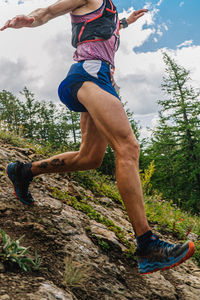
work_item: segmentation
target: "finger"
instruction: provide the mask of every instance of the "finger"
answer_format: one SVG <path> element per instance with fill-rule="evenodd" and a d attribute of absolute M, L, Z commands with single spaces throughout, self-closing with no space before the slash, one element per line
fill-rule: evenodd
<path fill-rule="evenodd" d="M 25 19 L 29 22 L 32 22 L 36 19 L 33 17 L 27 17 L 26 15 Z"/>
<path fill-rule="evenodd" d="M 2 31 L 9 27 L 10 21 L 12 20 L 8 20 L 5 24 L 0 30 Z"/>
<path fill-rule="evenodd" d="M 35 18 L 33 17 L 29 17 L 27 20 L 28 24 L 32 24 L 35 20 Z"/>
<path fill-rule="evenodd" d="M 137 15 L 143 13 L 143 14 L 149 11 L 146 9 L 140 9 L 142 10 L 135 11 L 135 15 Z"/>
<path fill-rule="evenodd" d="M 14 18 L 12 25 L 15 27 L 15 26 L 19 28 L 25 26 L 25 27 L 30 25 L 31 24 L 35 21 L 35 18 L 33 17 L 28 17 L 24 15 L 20 15 L 22 16 L 18 16 Z"/>
<path fill-rule="evenodd" d="M 144 12 L 144 13 L 149 11 L 147 10 L 149 9 L 142 9 L 138 10 L 139 13 Z"/>
<path fill-rule="evenodd" d="M 18 17 L 17 15 L 15 19 L 18 21 L 32 22 L 36 19 L 33 17 L 31 17 L 23 15 L 19 15 Z"/>
<path fill-rule="evenodd" d="M 17 19 L 14 19 L 10 22 L 9 27 L 15 27 L 17 21 L 15 20 Z"/>
<path fill-rule="evenodd" d="M 145 13 L 140 13 L 140 14 L 136 16 L 136 20 L 143 16 L 144 14 Z"/>

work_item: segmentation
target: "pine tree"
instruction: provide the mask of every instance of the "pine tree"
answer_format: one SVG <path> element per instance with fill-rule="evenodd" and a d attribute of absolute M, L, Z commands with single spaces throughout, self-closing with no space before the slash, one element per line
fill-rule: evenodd
<path fill-rule="evenodd" d="M 20 105 L 20 101 L 11 93 L 5 90 L 1 91 L 3 92 L 0 92 L 0 121 L 2 121 L 2 127 L 5 129 L 7 129 L 17 134 L 19 134 L 21 121 Z"/>
<path fill-rule="evenodd" d="M 25 87 L 22 92 L 19 93 L 23 96 L 24 96 L 24 101 L 22 102 L 21 100 L 21 107 L 20 105 L 21 115 L 21 124 L 23 125 L 24 129 L 24 136 L 28 138 L 35 138 L 37 134 L 36 135 L 37 126 L 39 121 L 38 116 L 38 112 L 40 108 L 40 103 L 34 99 L 34 94 L 31 92 Z"/>
<path fill-rule="evenodd" d="M 168 54 L 164 53 L 163 56 L 166 67 L 165 71 L 167 75 L 163 78 L 162 89 L 168 97 L 167 99 L 159 100 L 158 103 L 161 107 L 160 112 L 160 120 L 159 125 L 153 134 L 152 144 L 149 150 L 154 157 L 157 172 L 154 178 L 154 185 L 161 190 L 166 197 L 173 198 L 178 204 L 181 200 L 181 205 L 186 208 L 191 208 L 195 211 L 200 209 L 199 199 L 200 197 L 200 113 L 199 92 L 196 92 L 194 88 L 189 85 L 190 79 L 189 74 L 191 73 L 176 63 Z"/>

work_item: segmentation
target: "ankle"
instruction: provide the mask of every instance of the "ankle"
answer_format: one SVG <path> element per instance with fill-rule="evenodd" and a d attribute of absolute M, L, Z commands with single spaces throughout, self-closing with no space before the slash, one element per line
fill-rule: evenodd
<path fill-rule="evenodd" d="M 143 234 L 139 236 L 136 236 L 136 237 L 138 248 L 142 249 L 144 248 L 150 243 L 152 235 L 153 235 L 153 232 L 150 230 L 149 230 Z"/>
<path fill-rule="evenodd" d="M 34 175 L 33 174 L 31 170 L 32 164 L 33 163 L 24 163 L 24 165 L 21 171 L 21 175 L 31 181 L 32 180 Z"/>

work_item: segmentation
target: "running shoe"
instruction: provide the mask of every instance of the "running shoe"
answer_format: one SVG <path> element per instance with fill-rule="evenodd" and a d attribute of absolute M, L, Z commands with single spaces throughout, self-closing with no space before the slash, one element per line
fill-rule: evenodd
<path fill-rule="evenodd" d="M 139 273 L 144 274 L 148 274 L 160 270 L 164 270 L 172 268 L 182 263 L 193 255 L 195 251 L 195 246 L 192 241 L 188 241 L 183 244 L 171 244 L 163 241 L 159 239 L 157 235 L 153 234 L 149 243 L 145 248 L 145 250 L 140 250 L 139 248 L 135 251 L 138 258 L 139 269 Z"/>
<path fill-rule="evenodd" d="M 31 163 L 27 164 L 17 161 L 18 162 L 8 164 L 6 171 L 9 178 L 12 181 L 14 189 L 14 192 L 17 198 L 24 204 L 28 205 L 32 205 L 34 201 L 34 200 L 29 190 L 29 185 L 33 178 L 30 168 L 31 168 Z"/>

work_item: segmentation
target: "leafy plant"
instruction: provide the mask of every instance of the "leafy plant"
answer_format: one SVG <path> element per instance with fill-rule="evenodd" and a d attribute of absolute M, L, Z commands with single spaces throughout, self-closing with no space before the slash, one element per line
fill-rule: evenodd
<path fill-rule="evenodd" d="M 96 234 L 91 235 L 97 240 L 98 244 L 100 247 L 104 252 L 108 252 L 110 249 L 110 245 L 100 237 L 95 235 Z"/>
<path fill-rule="evenodd" d="M 41 264 L 41 260 L 42 259 L 38 258 L 37 251 L 35 251 L 35 261 L 30 258 L 26 256 L 29 252 L 29 247 L 24 247 L 20 245 L 21 242 L 24 237 L 25 236 L 21 236 L 17 241 L 11 240 L 11 239 L 9 235 L 5 233 L 1 228 L 0 230 L 0 234 L 1 238 L 0 243 L 0 259 L 3 263 L 7 263 L 16 264 L 24 271 L 38 270 Z"/>
<path fill-rule="evenodd" d="M 140 176 L 142 184 L 143 190 L 146 195 L 149 195 L 151 193 L 152 187 L 151 180 L 153 173 L 154 175 L 155 165 L 153 160 L 148 167 L 149 168 L 145 169 L 143 173 L 140 173 Z"/>

